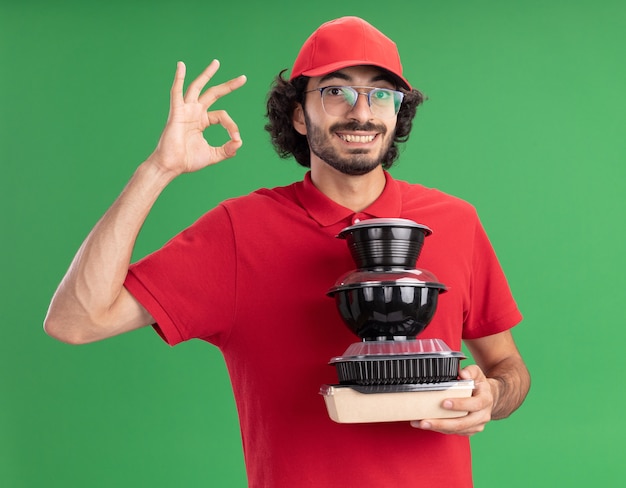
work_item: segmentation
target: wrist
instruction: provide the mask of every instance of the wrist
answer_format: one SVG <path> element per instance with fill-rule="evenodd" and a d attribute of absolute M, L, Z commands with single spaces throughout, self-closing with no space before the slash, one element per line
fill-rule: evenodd
<path fill-rule="evenodd" d="M 490 386 L 491 391 L 493 400 L 492 409 L 492 419 L 496 419 L 500 418 L 498 414 L 498 408 L 503 391 L 505 386 L 504 381 L 500 378 L 495 377 L 491 377 L 486 379 Z"/>
<path fill-rule="evenodd" d="M 136 176 L 144 178 L 161 187 L 161 189 L 165 187 L 180 174 L 168 168 L 160 163 L 153 153 L 136 170 Z"/>

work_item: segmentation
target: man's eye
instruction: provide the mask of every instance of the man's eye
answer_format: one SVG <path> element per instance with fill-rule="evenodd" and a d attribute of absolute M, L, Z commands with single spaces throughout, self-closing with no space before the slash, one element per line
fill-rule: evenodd
<path fill-rule="evenodd" d="M 390 97 L 391 93 L 387 90 L 376 90 L 373 95 L 375 99 L 380 100 L 384 100 Z"/>

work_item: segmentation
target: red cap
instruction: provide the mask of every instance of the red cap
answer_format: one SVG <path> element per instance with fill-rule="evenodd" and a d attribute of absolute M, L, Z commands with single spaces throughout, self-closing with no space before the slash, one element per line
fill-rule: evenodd
<path fill-rule="evenodd" d="M 370 65 L 379 67 L 392 73 L 403 87 L 410 90 L 411 86 L 402 75 L 402 66 L 396 44 L 373 26 L 362 19 L 357 17 L 349 16 L 330 21 L 323 24 L 305 41 L 294 63 L 290 76 L 291 80 L 301 75 L 312 77 L 321 76 L 348 67 L 362 65 Z"/>

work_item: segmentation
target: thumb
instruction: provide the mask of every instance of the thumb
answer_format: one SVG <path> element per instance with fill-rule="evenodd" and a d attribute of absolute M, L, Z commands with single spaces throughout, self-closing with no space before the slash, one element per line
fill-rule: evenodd
<path fill-rule="evenodd" d="M 221 147 L 225 159 L 226 158 L 230 158 L 236 155 L 237 150 L 242 146 L 243 142 L 241 139 L 239 132 L 235 132 L 237 133 L 233 133 L 232 138 Z"/>
<path fill-rule="evenodd" d="M 483 378 L 485 376 L 481 369 L 476 365 L 470 365 L 460 370 L 459 374 L 459 378 L 466 380 L 477 380 Z"/>

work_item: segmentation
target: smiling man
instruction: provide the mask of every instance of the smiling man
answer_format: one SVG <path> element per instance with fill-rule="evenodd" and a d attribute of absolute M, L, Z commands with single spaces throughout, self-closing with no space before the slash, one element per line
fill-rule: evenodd
<path fill-rule="evenodd" d="M 279 73 L 268 98 L 268 131 L 278 154 L 309 168 L 302 181 L 223 202 L 158 250 L 133 265 L 130 261 L 137 235 L 157 197 L 175 177 L 233 157 L 242 143 L 237 126 L 226 112 L 209 110 L 215 101 L 244 85 L 245 76 L 205 88 L 220 65 L 215 61 L 184 91 L 185 65 L 179 62 L 171 92 L 170 115 L 156 149 L 137 169 L 125 189 L 83 243 L 52 300 L 44 325 L 48 334 L 71 344 L 89 343 L 149 325 L 170 345 L 197 338 L 220 348 L 228 366 L 239 415 L 249 484 L 253 487 L 472 487 L 469 438 L 492 420 L 507 417 L 523 402 L 529 387 L 529 375 L 510 331 L 522 319 L 498 261 L 472 205 L 424 185 L 396 180 L 387 171 L 398 157 L 398 145 L 406 141 L 422 94 L 404 78 L 396 44 L 361 18 L 345 17 L 324 24 L 306 40 L 287 79 Z M 318 391 L 322 384 L 336 382 L 335 372 L 326 362 L 355 341 L 326 293 L 338 277 L 355 266 L 344 243 L 334 236 L 356 221 L 378 217 L 410 218 L 434 230 L 419 261 L 451 289 L 440 301 L 435 318 L 421 337 L 437 337 L 457 351 L 464 340 L 476 363 L 461 370 L 460 377 L 474 380 L 475 388 L 470 398 L 444 400 L 441 407 L 469 413 L 463 417 L 376 424 L 337 424 L 330 420 Z M 204 129 L 221 123 L 231 137 L 222 147 L 213 147 L 203 138 Z"/>
<path fill-rule="evenodd" d="M 301 134 L 306 136 L 316 167 L 321 162 L 346 175 L 364 175 L 381 166 L 381 162 L 391 146 L 395 131 L 395 118 L 400 107 L 404 94 L 395 90 L 395 86 L 381 69 L 371 66 L 358 66 L 343 69 L 320 78 L 314 78 L 308 83 L 315 88 L 307 90 L 307 109 L 302 108 L 304 103 L 298 105 L 294 114 L 294 127 Z M 326 130 L 323 125 L 329 126 Z"/>

